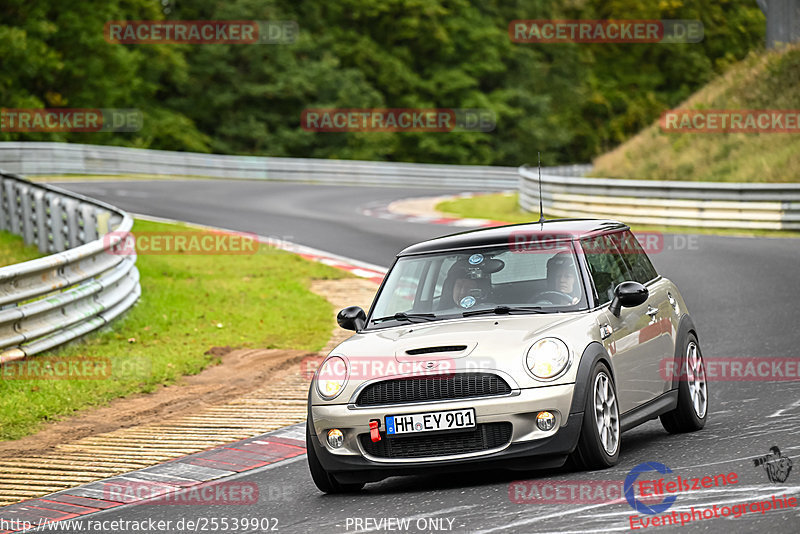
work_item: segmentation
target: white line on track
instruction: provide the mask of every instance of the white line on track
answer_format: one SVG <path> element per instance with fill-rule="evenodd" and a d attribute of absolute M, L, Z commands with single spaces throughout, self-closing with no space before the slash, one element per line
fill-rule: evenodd
<path fill-rule="evenodd" d="M 784 412 L 800 407 L 800 400 L 798 400 L 785 408 L 783 408 L 768 416 L 768 418 L 773 418 L 782 416 Z"/>

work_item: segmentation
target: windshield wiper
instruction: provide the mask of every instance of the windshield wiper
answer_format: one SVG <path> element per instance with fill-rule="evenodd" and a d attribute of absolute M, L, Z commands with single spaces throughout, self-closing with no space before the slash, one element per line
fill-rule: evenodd
<path fill-rule="evenodd" d="M 399 312 L 393 315 L 372 319 L 371 323 L 375 323 L 389 320 L 406 321 L 410 321 L 413 319 L 418 318 L 427 320 L 431 320 L 437 316 L 431 313 L 409 313 Z"/>
<path fill-rule="evenodd" d="M 493 308 L 489 308 L 477 310 L 467 311 L 463 312 L 462 316 L 464 317 L 488 314 L 495 314 L 500 315 L 509 314 L 513 312 L 548 313 L 540 307 L 532 306 L 512 307 L 501 305 Z"/>

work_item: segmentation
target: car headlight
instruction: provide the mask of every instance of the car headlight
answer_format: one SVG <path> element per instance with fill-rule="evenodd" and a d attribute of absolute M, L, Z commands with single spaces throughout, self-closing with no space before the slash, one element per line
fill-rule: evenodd
<path fill-rule="evenodd" d="M 338 396 L 344 388 L 348 374 L 348 368 L 347 364 L 343 358 L 339 356 L 331 356 L 325 360 L 319 369 L 316 382 L 317 389 L 320 396 L 327 400 L 331 400 Z"/>
<path fill-rule="evenodd" d="M 564 342 L 557 338 L 547 337 L 539 340 L 531 346 L 527 353 L 526 364 L 533 376 L 540 379 L 550 379 L 562 373 L 567 367 L 570 361 L 568 348 Z"/>

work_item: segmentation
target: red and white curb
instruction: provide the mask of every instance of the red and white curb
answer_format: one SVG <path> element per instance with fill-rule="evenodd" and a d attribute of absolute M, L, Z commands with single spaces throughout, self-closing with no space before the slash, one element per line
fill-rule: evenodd
<path fill-rule="evenodd" d="M 200 505 L 205 498 L 220 500 L 219 494 L 227 497 L 221 490 L 225 480 L 215 481 L 267 466 L 273 466 L 305 454 L 305 422 L 258 436 L 235 442 L 125 474 L 93 482 L 38 498 L 0 508 L 0 524 L 6 530 L 0 530 L 0 534 L 25 531 L 45 524 L 74 519 L 127 504 L 162 504 L 169 503 L 184 504 L 188 501 Z M 258 489 L 248 495 L 248 499 L 258 501 Z M 245 504 L 236 502 L 213 502 L 214 505 Z"/>
<path fill-rule="evenodd" d="M 453 199 L 472 198 L 494 193 L 463 193 L 456 195 L 433 197 L 420 197 L 397 200 L 390 203 L 377 203 L 369 205 L 361 210 L 363 215 L 384 219 L 415 223 L 444 225 L 465 228 L 485 228 L 508 225 L 507 222 L 488 219 L 450 217 L 430 214 L 430 209 L 422 213 L 416 213 L 405 208 L 404 204 L 410 201 L 429 200 L 431 205 Z"/>
<path fill-rule="evenodd" d="M 284 241 L 276 244 L 270 239 L 259 236 L 259 240 L 273 245 L 283 250 L 294 253 L 306 259 L 314 261 L 339 269 L 345 270 L 358 277 L 365 278 L 379 285 L 382 281 L 387 271 L 388 270 L 379 266 L 312 248 Z"/>
<path fill-rule="evenodd" d="M 380 266 L 302 245 L 290 242 L 281 238 L 277 239 L 273 236 L 264 236 L 223 228 L 146 215 L 132 214 L 133 218 L 151 221 L 183 225 L 189 227 L 212 231 L 219 231 L 240 234 L 251 234 L 260 242 L 282 250 L 296 254 L 304 258 L 346 271 L 358 277 L 367 279 L 377 284 L 381 283 L 388 269 Z"/>

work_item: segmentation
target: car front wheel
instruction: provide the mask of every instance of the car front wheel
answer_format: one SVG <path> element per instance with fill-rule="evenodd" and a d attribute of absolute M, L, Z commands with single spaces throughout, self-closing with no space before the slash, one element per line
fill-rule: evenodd
<path fill-rule="evenodd" d="M 662 425 L 669 433 L 681 433 L 690 432 L 702 429 L 705 425 L 708 409 L 708 388 L 706 380 L 705 367 L 697 339 L 693 334 L 689 333 L 679 370 L 678 403 L 676 408 L 660 417 Z"/>
<path fill-rule="evenodd" d="M 577 447 L 574 453 L 574 459 L 579 466 L 586 469 L 603 469 L 615 465 L 618 461 L 621 437 L 618 403 L 614 381 L 608 368 L 601 362 L 596 362 L 590 377 L 589 387 L 586 400 L 582 425 Z"/>

